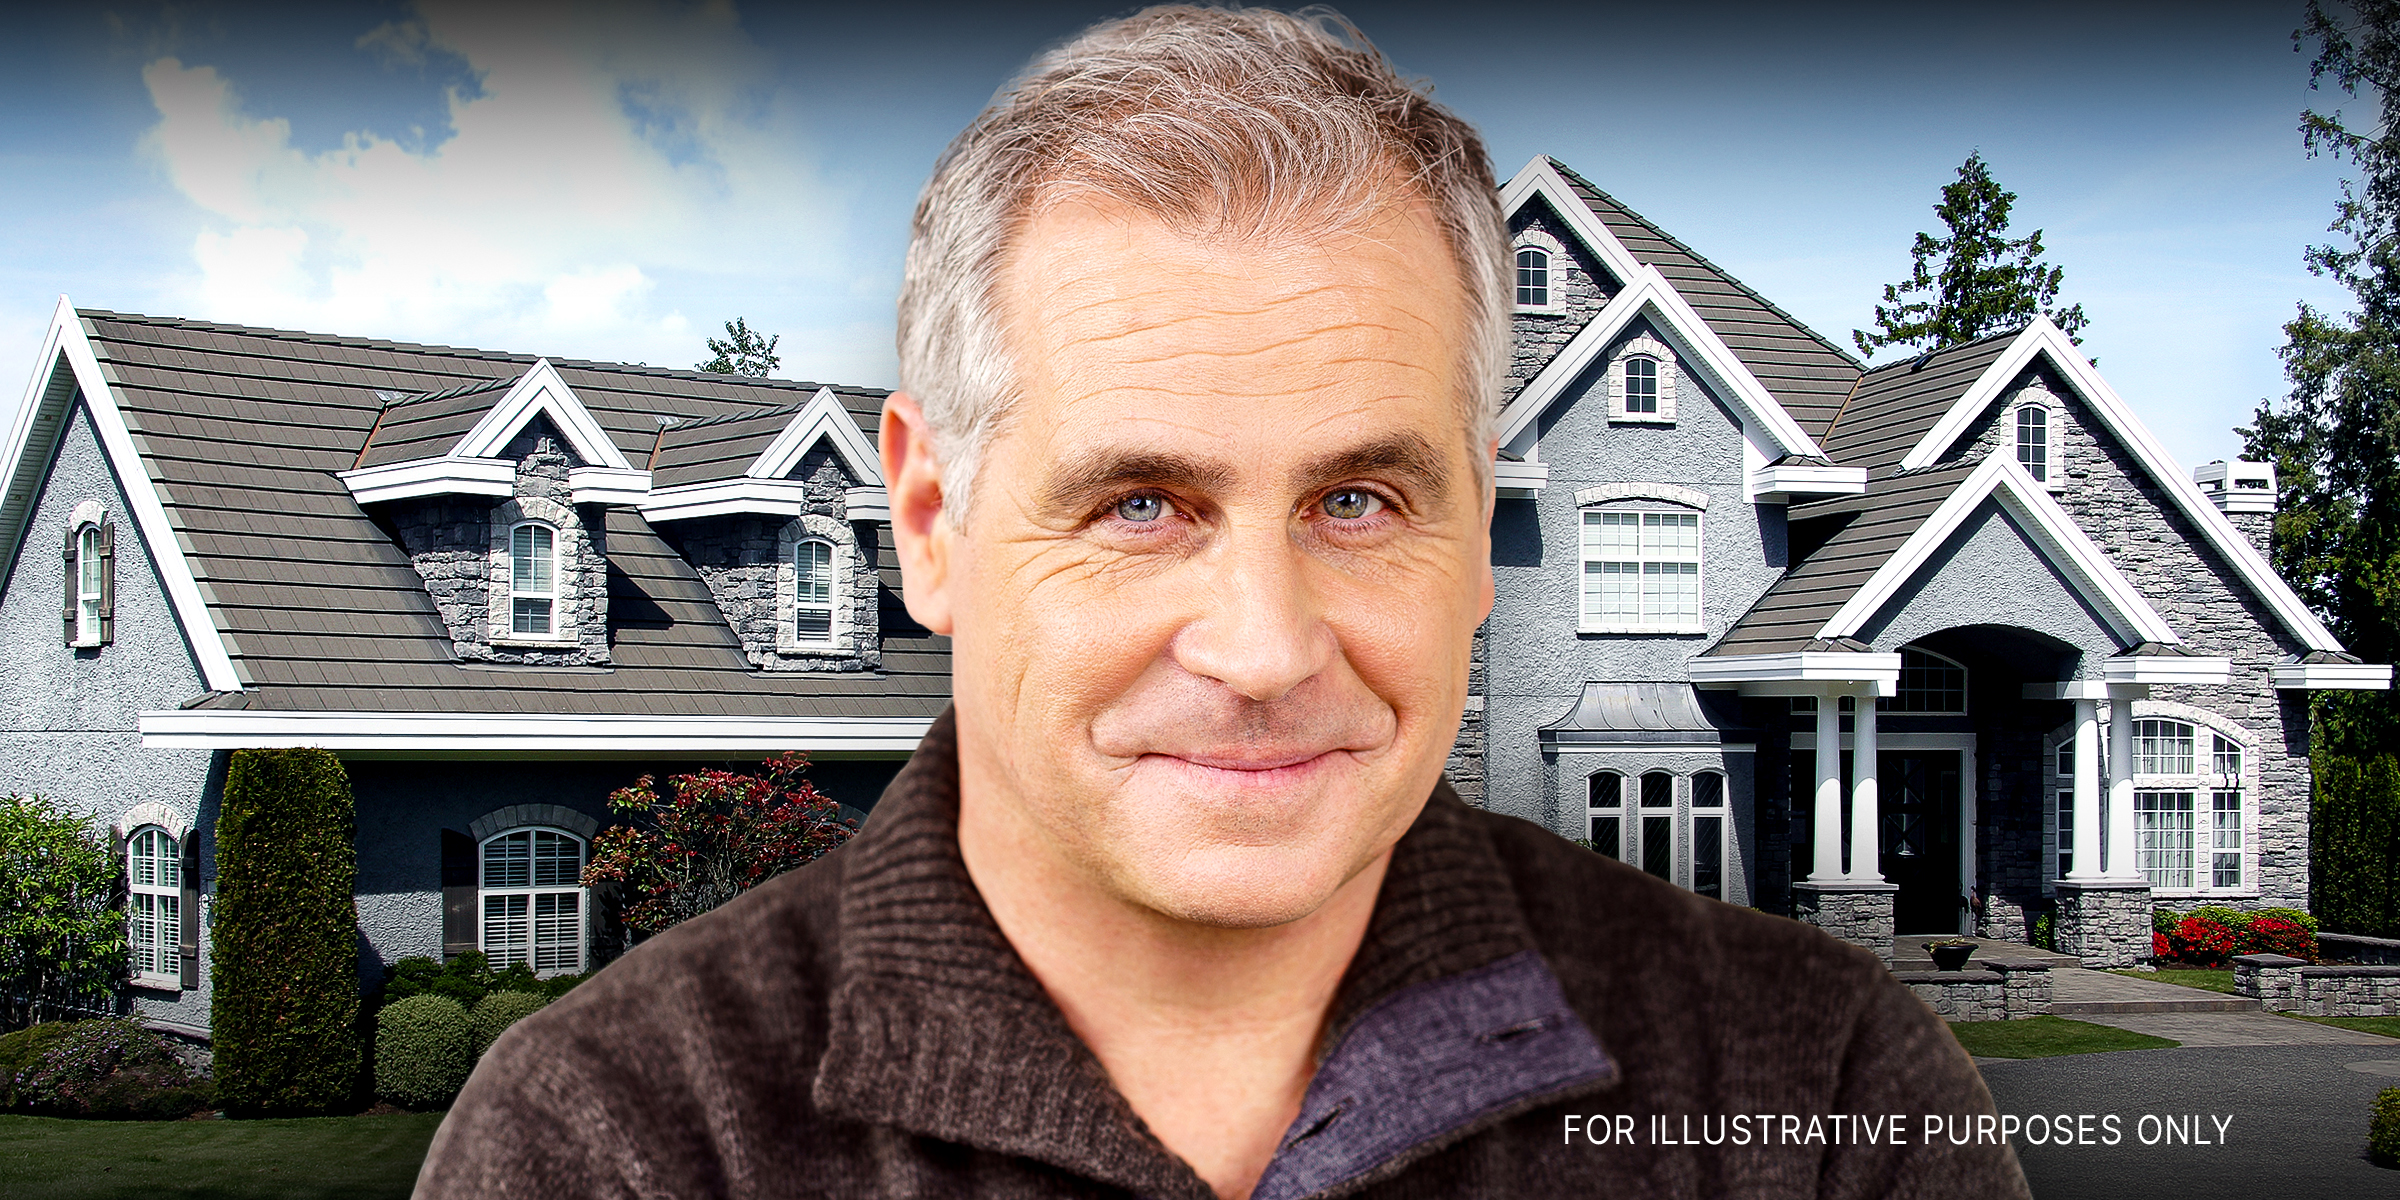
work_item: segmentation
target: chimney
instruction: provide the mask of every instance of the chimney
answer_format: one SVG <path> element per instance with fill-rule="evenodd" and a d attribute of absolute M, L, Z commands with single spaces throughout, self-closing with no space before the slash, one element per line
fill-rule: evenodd
<path fill-rule="evenodd" d="M 2271 552 L 2273 520 L 2279 496 L 2273 464 L 2240 460 L 2221 460 L 2197 466 L 2193 472 L 2194 481 L 2215 506 L 2228 517 L 2263 555 Z"/>

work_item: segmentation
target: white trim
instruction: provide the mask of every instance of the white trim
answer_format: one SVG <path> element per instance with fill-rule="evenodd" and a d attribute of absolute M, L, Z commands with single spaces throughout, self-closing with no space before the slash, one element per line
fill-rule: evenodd
<path fill-rule="evenodd" d="M 2340 651 L 2339 644 L 2257 550 L 2201 492 L 2066 335 L 2046 318 L 2037 317 L 1949 410 L 1901 463 L 1903 471 L 1937 462 L 1981 413 L 2040 354 L 2046 354 L 2053 367 L 2076 389 L 2111 432 L 2127 446 L 2155 482 L 2277 616 L 2311 650 Z"/>
<path fill-rule="evenodd" d="M 887 483 L 881 472 L 878 453 L 830 387 L 821 387 L 760 455 L 745 473 L 751 479 L 784 480 L 819 437 L 830 441 L 836 453 L 860 485 L 881 488 Z"/>
<path fill-rule="evenodd" d="M 591 862 L 591 837 L 556 825 L 535 823 L 510 826 L 495 831 L 477 840 L 476 870 L 477 874 L 477 948 L 491 958 L 490 931 L 486 926 L 491 897 L 525 896 L 526 900 L 526 967 L 542 979 L 559 973 L 578 974 L 590 967 L 592 907 L 590 890 L 580 884 L 581 870 Z M 534 883 L 531 847 L 536 840 L 529 837 L 526 885 L 515 887 L 488 887 L 488 848 L 493 842 L 518 835 L 549 833 L 572 840 L 576 845 L 578 883 L 567 885 Z M 537 937 L 536 896 L 575 894 L 576 898 L 574 961 L 571 969 L 554 967 L 545 970 L 535 964 L 540 947 Z"/>
<path fill-rule="evenodd" d="M 799 481 L 759 479 L 744 477 L 654 490 L 638 507 L 642 517 L 652 523 L 741 514 L 797 516 L 809 511 L 805 485 Z"/>
<path fill-rule="evenodd" d="M 546 358 L 537 360 L 449 453 L 450 458 L 493 458 L 499 456 L 507 444 L 536 413 L 547 414 L 586 465 L 634 471 L 630 463 Z"/>
<path fill-rule="evenodd" d="M 157 826 L 168 831 L 180 843 L 192 830 L 191 821 L 176 809 L 155 800 L 146 800 L 129 807 L 111 827 L 112 836 L 121 840 L 129 838 L 131 833 L 145 826 Z"/>
<path fill-rule="evenodd" d="M 1801 651 L 1788 653 L 1694 658 L 1687 662 L 1687 675 L 1695 685 L 1704 686 L 1750 683 L 1866 683 L 1881 688 L 1873 694 L 1884 695 L 1896 687 L 1900 666 L 1900 655 L 1895 652 Z"/>
<path fill-rule="evenodd" d="M 2103 679 L 2109 684 L 2172 685 L 2224 685 L 2228 680 L 2231 669 L 2231 658 L 2202 656 L 2133 656 L 2108 658 L 2103 664 Z"/>
<path fill-rule="evenodd" d="M 1556 240 L 1537 230 L 1526 230 L 1518 233 L 1512 241 L 1509 260 L 1512 309 L 1516 314 L 1555 315 L 1569 311 L 1562 296 L 1560 260 L 1564 254 L 1564 247 L 1552 244 Z M 1523 269 L 1517 259 L 1527 250 L 1543 254 L 1545 277 L 1544 293 L 1547 299 L 1541 304 L 1529 304 L 1514 299 L 1517 293 L 1517 271 Z"/>
<path fill-rule="evenodd" d="M 648 495 L 651 478 L 650 471 L 626 468 L 583 466 L 570 468 L 568 472 L 571 502 L 578 505 L 590 504 L 632 506 L 640 504 Z"/>
<path fill-rule="evenodd" d="M 1502 499 L 1532 499 L 1545 488 L 1549 474 L 1549 465 L 1543 462 L 1496 459 L 1493 465 L 1493 475 L 1496 497 Z"/>
<path fill-rule="evenodd" d="M 2388 690 L 2392 685 L 2394 668 L 2391 664 L 2337 663 L 2302 664 L 2290 663 L 2271 665 L 2269 674 L 2276 689 L 2325 689 Z"/>
<path fill-rule="evenodd" d="M 1828 621 L 1814 637 L 1828 639 L 1851 636 L 1898 597 L 1898 592 L 1987 498 L 1994 498 L 2033 533 L 2038 551 L 2079 586 L 2077 590 L 2109 620 L 2113 633 L 2129 645 L 2147 641 L 2176 646 L 2181 640 L 2158 613 L 2082 531 L 2048 491 L 2009 456 L 1992 454 L 1952 492 L 1924 523 Z"/>
<path fill-rule="evenodd" d="M 444 456 L 382 465 L 335 473 L 359 505 L 437 495 L 476 495 L 505 497 L 513 494 L 516 463 L 504 460 Z"/>
<path fill-rule="evenodd" d="M 1866 468 L 1796 463 L 1780 463 L 1760 467 L 1750 472 L 1749 481 L 1754 501 L 1766 503 L 1786 503 L 1794 495 L 1857 495 L 1866 491 L 1868 481 Z"/>
<path fill-rule="evenodd" d="M 887 489 L 879 485 L 847 488 L 844 494 L 845 519 L 852 521 L 871 521 L 888 523 L 890 519 L 890 503 Z"/>
<path fill-rule="evenodd" d="M 115 397 L 70 300 L 61 295 L 46 333 L 36 372 L 12 427 L 7 470 L 0 478 L 9 481 L 9 507 L 17 507 L 19 477 L 30 471 L 37 482 L 45 478 L 57 444 L 55 439 L 41 462 L 30 462 L 31 436 L 45 411 L 62 435 L 73 398 L 80 392 L 110 468 L 127 500 L 133 521 L 209 691 L 236 692 L 246 687 L 219 632 L 152 477 L 134 444 Z M 13 562 L 35 502 L 29 491 L 22 500 L 23 512 L 7 532 L 8 554 L 1 562 Z M 76 386 L 63 389 L 57 386 L 61 358 Z"/>
<path fill-rule="evenodd" d="M 1600 484 L 1577 490 L 1574 499 L 1578 508 L 1616 501 L 1638 499 L 1656 500 L 1699 510 L 1707 510 L 1711 497 L 1703 490 L 1665 483 L 1645 482 L 1619 482 Z"/>
<path fill-rule="evenodd" d="M 1500 189 L 1500 203 L 1505 219 L 1513 219 L 1522 206 L 1534 196 L 1541 196 L 1572 233 L 1621 284 L 1628 284 L 1640 265 L 1631 253 L 1574 193 L 1572 187 L 1545 156 L 1537 155 Z"/>
<path fill-rule="evenodd" d="M 1823 457 L 1823 453 L 1724 342 L 1653 267 L 1640 266 L 1625 287 L 1564 346 L 1503 410 L 1498 422 L 1500 445 L 1522 453 L 1521 440 L 1529 443 L 1538 417 L 1613 344 L 1637 316 L 1648 315 L 1687 369 L 1696 362 L 1739 409 L 1777 444 L 1778 454 Z"/>
<path fill-rule="evenodd" d="M 783 750 L 913 752 L 933 718 L 588 715 L 500 713 L 312 712 L 196 709 L 143 711 L 138 715 L 143 747 L 220 749 L 311 746 L 337 751 L 729 751 L 774 753 Z"/>

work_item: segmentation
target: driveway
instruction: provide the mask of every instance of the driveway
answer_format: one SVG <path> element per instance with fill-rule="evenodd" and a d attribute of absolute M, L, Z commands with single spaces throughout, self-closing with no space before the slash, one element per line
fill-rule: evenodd
<path fill-rule="evenodd" d="M 2371 1101 L 2380 1089 L 2400 1086 L 2400 1040 L 2377 1038 L 2370 1044 L 2208 1046 L 1978 1062 L 2001 1114 L 2116 1114 L 2120 1136 L 2117 1145 L 2030 1145 L 2020 1136 L 2017 1148 L 2036 1200 L 2114 1200 L 2297 1197 L 2313 1200 L 2400 1196 L 2400 1170 L 2380 1168 L 2365 1160 L 2364 1143 Z M 2199 1128 L 2209 1145 L 2171 1139 L 2140 1120 L 2144 1115 L 2175 1118 L 2179 1129 Z M 2256 1020 L 2288 1021 L 2265 1014 L 2222 1014 Z M 2146 1128 L 2158 1144 L 2141 1143 Z M 2220 1140 L 2217 1120 L 2229 1120 Z"/>

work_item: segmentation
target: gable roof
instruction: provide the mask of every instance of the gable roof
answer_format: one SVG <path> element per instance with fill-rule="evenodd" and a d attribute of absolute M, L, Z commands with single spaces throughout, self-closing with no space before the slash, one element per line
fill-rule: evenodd
<path fill-rule="evenodd" d="M 886 529 L 875 550 L 885 589 L 883 672 L 754 674 L 694 569 L 635 512 L 622 506 L 606 510 L 613 668 L 573 670 L 458 663 L 447 631 L 406 553 L 356 503 L 337 475 L 352 468 L 392 393 L 474 402 L 490 410 L 497 380 L 523 381 L 541 364 L 532 357 L 63 308 L 52 341 L 88 347 L 89 367 L 76 375 L 96 415 L 121 414 L 128 494 L 154 494 L 156 528 L 143 528 L 174 594 L 174 562 L 188 563 L 193 612 L 177 604 L 215 694 L 196 699 L 192 713 L 513 715 L 518 718 L 613 716 L 689 722 L 740 718 L 762 727 L 773 745 L 807 746 L 806 731 L 853 720 L 922 722 L 939 713 L 949 696 L 947 640 L 918 629 L 897 603 L 898 567 Z M 786 408 L 821 391 L 820 385 L 563 360 L 550 365 L 625 461 L 643 462 L 660 436 L 657 416 L 697 419 Z M 49 450 L 23 431 L 12 440 L 12 478 Z M 881 391 L 842 388 L 846 413 L 881 403 Z M 218 644 L 224 670 L 206 671 L 206 644 Z M 150 713 L 167 724 L 210 719 Z"/>
<path fill-rule="evenodd" d="M 1727 345 L 1809 439 L 1820 439 L 1863 369 L 1851 355 L 1556 159 L 1538 155 L 1503 188 L 1503 210 L 1513 216 L 1528 199 L 1540 194 L 1621 283 L 1627 283 L 1632 264 L 1654 267 L 1715 335 Z"/>
<path fill-rule="evenodd" d="M 1826 452 L 1838 462 L 1867 469 L 1871 477 L 1881 477 L 1900 470 L 1902 462 L 1971 386 L 2007 351 L 2018 335 L 2014 329 L 1868 370 L 1823 436 Z"/>

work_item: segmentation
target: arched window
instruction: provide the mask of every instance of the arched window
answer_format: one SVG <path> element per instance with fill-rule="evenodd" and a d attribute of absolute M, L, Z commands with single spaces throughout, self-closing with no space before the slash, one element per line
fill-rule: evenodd
<path fill-rule="evenodd" d="M 834 597 L 833 576 L 833 547 L 826 541 L 811 539 L 798 542 L 794 547 L 795 587 L 795 634 L 801 642 L 826 642 L 832 638 Z"/>
<path fill-rule="evenodd" d="M 1624 395 L 1624 413 L 1631 415 L 1656 415 L 1659 411 L 1659 365 L 1656 359 L 1643 355 L 1631 355 L 1622 360 Z"/>
<path fill-rule="evenodd" d="M 1671 881 L 1674 876 L 1673 836 L 1672 832 L 1674 796 L 1673 775 L 1662 771 L 1645 773 L 1640 779 L 1640 865 L 1646 872 Z"/>
<path fill-rule="evenodd" d="M 126 843 L 129 890 L 127 909 L 130 971 L 136 982 L 179 988 L 181 969 L 179 954 L 182 920 L 182 886 L 180 848 L 176 839 L 158 826 L 145 826 L 135 830 Z"/>
<path fill-rule="evenodd" d="M 79 502 L 70 515 L 63 546 L 63 634 L 65 645 L 82 648 L 101 647 L 113 641 L 114 607 L 114 526 L 96 501 Z"/>
<path fill-rule="evenodd" d="M 556 573 L 555 550 L 557 533 L 549 526 L 536 521 L 515 526 L 510 541 L 511 585 L 511 629 L 514 634 L 545 637 L 553 635 L 555 629 Z"/>
<path fill-rule="evenodd" d="M 1515 255 L 1516 279 L 1516 304 L 1521 307 L 1547 307 L 1551 304 L 1550 255 L 1546 250 L 1536 247 L 1525 247 L 1517 250 Z"/>
<path fill-rule="evenodd" d="M 2204 743 L 2195 724 L 2170 718 L 2134 719 L 2131 753 L 2135 783 L 2136 863 L 2153 888 L 2161 891 L 2230 892 L 2251 890 L 2245 859 L 2244 751 L 2239 742 L 2213 729 Z"/>
<path fill-rule="evenodd" d="M 585 849 L 583 840 L 565 831 L 539 827 L 511 830 L 488 838 L 481 845 L 480 896 L 481 926 L 479 944 L 495 970 L 523 963 L 540 975 L 581 973 L 585 968 L 585 904 L 580 881 Z"/>
<path fill-rule="evenodd" d="M 1695 893 L 1715 899 L 1724 899 L 1726 852 L 1728 829 L 1725 775 L 1712 771 L 1702 771 L 1692 776 L 1690 858 L 1690 886 Z"/>
<path fill-rule="evenodd" d="M 2036 481 L 2048 481 L 2049 470 L 2048 411 L 2040 404 L 2025 404 L 2015 411 L 2015 452 L 2017 460 Z"/>
<path fill-rule="evenodd" d="M 1625 778 L 1613 772 L 1604 771 L 1588 776 L 1588 840 L 1595 851 L 1621 860 L 1625 857 L 1623 833 Z"/>
<path fill-rule="evenodd" d="M 1962 714 L 1966 711 L 1966 671 L 1961 665 L 1939 654 L 1904 646 L 1901 650 L 1901 668 L 1893 696 L 1878 701 L 1878 711 L 1905 713 Z"/>

